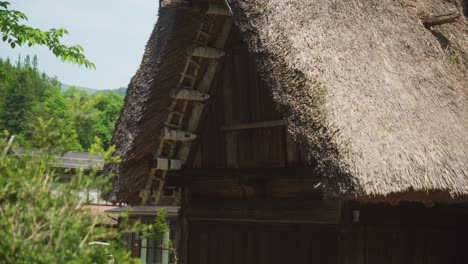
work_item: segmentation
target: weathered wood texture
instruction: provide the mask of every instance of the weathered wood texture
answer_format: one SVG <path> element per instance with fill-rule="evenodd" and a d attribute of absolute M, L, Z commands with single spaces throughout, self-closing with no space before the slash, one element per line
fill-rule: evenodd
<path fill-rule="evenodd" d="M 195 220 L 209 220 L 237 222 L 253 222 L 276 223 L 295 223 L 330 224 L 338 224 L 340 221 L 340 216 L 341 208 L 339 203 L 335 202 L 316 200 L 299 200 L 295 199 L 267 200 L 260 199 L 250 200 L 193 199 L 190 205 L 185 212 L 188 219 Z"/>
<path fill-rule="evenodd" d="M 199 166 L 206 168 L 247 168 L 284 167 L 299 166 L 303 164 L 302 158 L 298 149 L 297 144 L 287 137 L 286 127 L 281 115 L 277 110 L 269 88 L 259 77 L 254 60 L 249 54 L 246 44 L 241 41 L 237 29 L 234 29 L 226 46 L 226 53 L 223 70 L 215 85 L 215 93 L 210 100 L 210 106 L 206 115 L 207 119 L 201 129 L 198 147 L 201 163 L 192 163 L 193 168 Z"/>
<path fill-rule="evenodd" d="M 255 179 L 230 177 L 218 177 L 216 178 L 200 178 L 199 180 L 190 182 L 190 189 L 194 196 L 210 198 L 227 198 L 231 199 L 260 198 L 310 198 L 321 199 L 321 192 L 316 188 L 317 182 L 312 179 L 299 179 L 295 178 L 285 179 L 265 179 L 259 178 Z"/>
<path fill-rule="evenodd" d="M 310 221 L 331 213 L 324 210 L 325 204 L 319 201 L 289 200 L 275 201 L 243 200 L 209 200 L 193 199 L 186 213 L 190 230 L 188 241 L 188 263 L 325 263 L 348 264 L 372 264 L 376 263 L 391 264 L 435 264 L 452 263 L 457 264 L 468 263 L 468 252 L 466 248 L 468 244 L 468 216 L 467 205 L 448 206 L 442 205 L 429 208 L 416 204 L 405 204 L 394 206 L 376 204 L 372 205 L 362 205 L 342 206 L 342 214 L 337 223 Z M 359 222 L 353 222 L 351 215 L 353 210 L 360 210 Z"/>
<path fill-rule="evenodd" d="M 167 185 L 183 187 L 190 190 L 193 196 L 216 199 L 220 198 L 235 199 L 276 199 L 285 198 L 312 199 L 322 200 L 322 192 L 319 185 L 320 178 L 313 169 L 297 167 L 295 168 L 266 168 L 262 169 L 244 168 L 233 169 L 225 168 L 212 168 L 186 169 L 174 176 L 167 179 Z"/>
<path fill-rule="evenodd" d="M 429 263 L 433 264 L 452 263 L 468 263 L 468 252 L 465 248 L 468 244 L 468 217 L 466 206 L 438 206 L 431 208 L 426 208 L 422 205 L 407 204 L 394 207 L 383 205 L 370 205 L 351 208 L 348 214 L 353 210 L 360 210 L 360 223 L 344 223 L 340 237 L 340 264 L 369 264 L 373 263 L 394 264 L 418 264 Z"/>
<path fill-rule="evenodd" d="M 288 263 L 301 264 L 311 263 L 332 264 L 336 263 L 337 255 L 337 226 L 289 224 L 276 224 L 232 223 L 228 225 L 224 223 L 205 221 L 192 221 L 191 226 L 191 231 L 189 239 L 189 264 L 284 264 Z"/>

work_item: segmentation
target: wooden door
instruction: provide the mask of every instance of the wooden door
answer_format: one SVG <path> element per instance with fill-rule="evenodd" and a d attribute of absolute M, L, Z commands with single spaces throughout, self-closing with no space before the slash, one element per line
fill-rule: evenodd
<path fill-rule="evenodd" d="M 298 264 L 337 264 L 337 240 L 338 234 L 336 226 L 329 225 L 299 224 L 276 224 L 254 223 L 213 222 L 203 221 L 195 221 L 190 224 L 188 263 L 193 264 L 285 264 L 293 263 Z"/>

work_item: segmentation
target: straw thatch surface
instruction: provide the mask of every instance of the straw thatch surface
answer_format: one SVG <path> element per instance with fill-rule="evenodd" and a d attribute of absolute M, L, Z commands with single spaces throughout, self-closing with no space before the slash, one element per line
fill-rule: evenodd
<path fill-rule="evenodd" d="M 440 201 L 468 195 L 468 24 L 464 15 L 458 22 L 435 27 L 432 31 L 425 28 L 419 18 L 458 9 L 462 11 L 462 1 L 424 0 L 310 0 L 306 1 L 266 0 L 229 0 L 235 20 L 258 63 L 263 77 L 271 86 L 275 100 L 284 114 L 290 131 L 309 151 L 310 159 L 317 160 L 327 181 L 323 184 L 331 193 L 361 199 L 376 199 Z M 119 175 L 113 187 L 119 201 L 135 204 L 139 201 L 138 190 L 143 188 L 148 172 L 148 163 L 158 146 L 159 133 L 167 116 L 167 107 L 170 102 L 169 90 L 176 85 L 185 52 L 196 29 L 197 14 L 160 8 L 158 22 L 148 43 L 140 68 L 130 83 L 123 111 L 117 124 L 113 142 L 123 160 L 121 165 L 111 169 Z"/>
<path fill-rule="evenodd" d="M 246 0 L 242 1 L 230 1 L 238 24 L 243 32 L 244 37 L 260 63 L 263 74 L 272 86 L 275 101 L 281 106 L 289 125 L 289 130 L 309 148 L 311 158 L 318 160 L 322 170 L 328 178 L 328 188 L 336 194 L 348 196 L 382 196 L 410 191 L 443 190 L 455 196 L 468 194 L 468 78 L 467 55 L 468 28 L 466 18 L 462 17 L 457 23 L 439 26 L 432 32 L 423 26 L 419 16 L 443 13 L 463 6 L 461 1 L 361 0 L 337 1 L 292 1 L 276 0 L 264 1 Z"/>

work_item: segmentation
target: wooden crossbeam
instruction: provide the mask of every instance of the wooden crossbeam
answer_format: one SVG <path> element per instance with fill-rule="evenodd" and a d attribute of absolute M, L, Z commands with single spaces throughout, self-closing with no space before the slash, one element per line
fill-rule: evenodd
<path fill-rule="evenodd" d="M 172 98 L 180 100 L 203 101 L 207 101 L 210 97 L 210 95 L 206 93 L 192 89 L 188 88 L 181 88 L 183 89 L 171 91 L 171 94 Z"/>
<path fill-rule="evenodd" d="M 285 126 L 286 122 L 283 120 L 276 120 L 272 121 L 256 122 L 251 123 L 247 123 L 230 125 L 223 126 L 219 129 L 222 131 L 226 131 L 241 130 L 250 129 L 265 128 L 272 127 Z"/>
<path fill-rule="evenodd" d="M 196 134 L 178 129 L 174 129 L 167 127 L 163 127 L 162 139 L 166 140 L 179 141 L 184 141 L 184 142 L 188 141 L 192 141 L 196 139 Z"/>
<path fill-rule="evenodd" d="M 222 168 L 213 168 L 191 169 L 187 168 L 177 173 L 177 176 L 182 177 L 188 177 L 192 178 L 203 177 L 211 177 L 215 178 L 224 176 L 227 177 L 238 177 L 261 178 L 283 177 L 294 178 L 320 178 L 315 168 L 307 167 L 300 167 L 296 168 L 242 168 L 238 169 Z"/>
<path fill-rule="evenodd" d="M 187 49 L 187 54 L 191 56 L 206 58 L 217 59 L 222 57 L 226 54 L 223 50 L 215 48 L 204 46 L 192 46 Z"/>
<path fill-rule="evenodd" d="M 182 167 L 182 161 L 173 159 L 161 158 L 163 157 L 159 158 L 156 158 L 156 167 L 154 167 L 158 170 L 166 171 L 173 170 L 180 170 Z"/>

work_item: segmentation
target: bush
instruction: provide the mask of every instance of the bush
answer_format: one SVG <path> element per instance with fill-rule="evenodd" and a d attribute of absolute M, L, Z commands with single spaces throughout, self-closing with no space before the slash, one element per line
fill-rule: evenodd
<path fill-rule="evenodd" d="M 83 208 L 83 201 L 80 197 L 80 191 L 92 188 L 108 180 L 97 176 L 95 168 L 86 172 L 82 170 L 77 171 L 69 183 L 60 183 L 59 172 L 54 165 L 56 155 L 64 152 L 70 139 L 58 133 L 50 132 L 46 124 L 42 122 L 36 138 L 41 147 L 40 151 L 26 151 L 24 156 L 18 157 L 12 154 L 0 158 L 0 259 L 2 263 L 108 263 L 111 254 L 116 263 L 130 263 L 134 261 L 119 240 L 123 231 L 117 231 L 108 229 L 103 226 L 100 218 L 91 218 L 88 212 Z M 111 155 L 113 149 L 103 150 L 98 144 L 94 144 L 92 150 L 107 161 L 115 162 Z M 109 242 L 111 246 L 89 246 L 90 241 L 102 241 Z M 6 140 L 0 140 L 0 153 L 7 144 Z"/>

